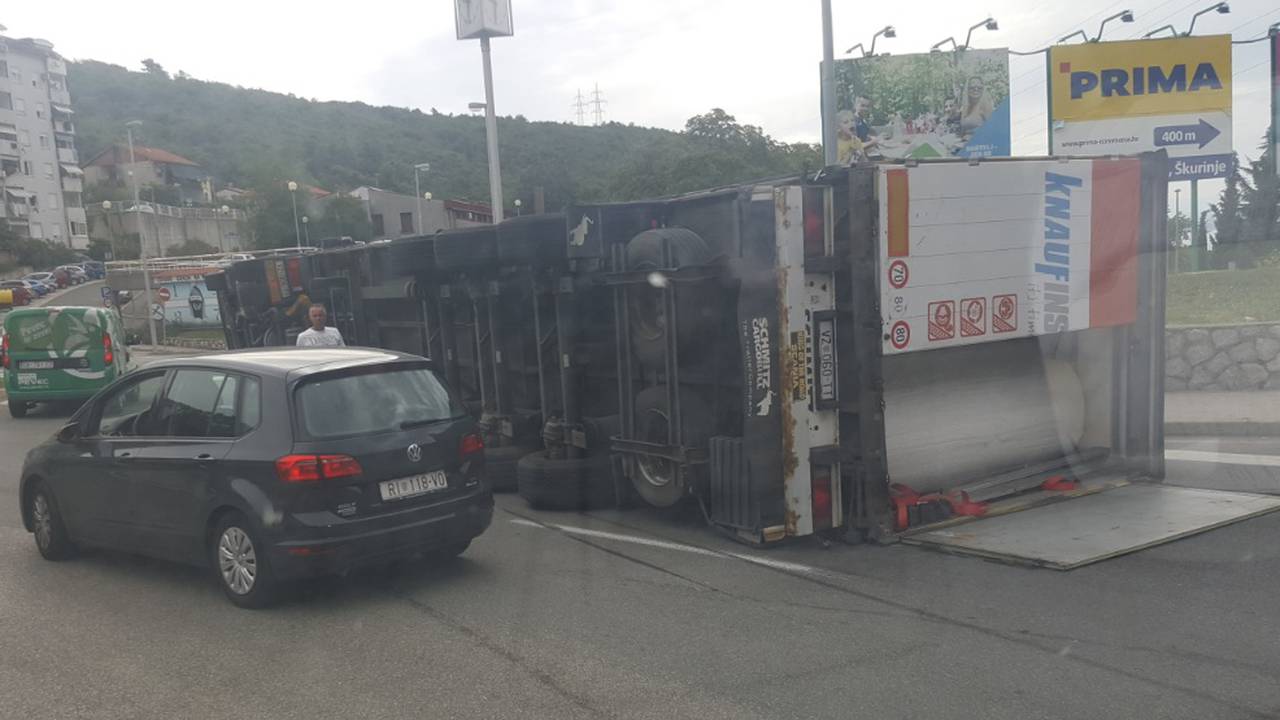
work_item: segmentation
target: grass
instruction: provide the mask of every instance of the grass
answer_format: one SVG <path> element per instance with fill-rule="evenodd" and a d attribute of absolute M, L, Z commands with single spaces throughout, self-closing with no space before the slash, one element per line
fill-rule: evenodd
<path fill-rule="evenodd" d="M 1228 270 L 1173 274 L 1168 277 L 1166 325 L 1223 324 L 1280 320 L 1280 267 L 1263 267 L 1246 270 Z"/>

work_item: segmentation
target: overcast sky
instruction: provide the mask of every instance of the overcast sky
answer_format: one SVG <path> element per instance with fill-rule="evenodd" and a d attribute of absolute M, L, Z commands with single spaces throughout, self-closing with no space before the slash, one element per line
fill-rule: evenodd
<path fill-rule="evenodd" d="M 587 98 L 598 82 L 608 120 L 679 129 L 688 117 L 717 106 L 781 139 L 818 142 L 818 64 L 821 53 L 819 0 L 512 0 L 516 36 L 493 40 L 497 110 L 504 115 L 521 114 L 533 120 L 573 121 L 573 99 L 579 88 Z M 328 100 L 349 100 L 461 113 L 469 102 L 483 99 L 479 43 L 454 39 L 453 2 L 441 0 L 310 3 L 228 0 L 204 6 L 147 0 L 104 3 L 97 0 L 65 0 L 59 3 L 4 3 L 0 16 L 9 36 L 46 38 L 67 58 L 103 60 L 138 70 L 141 58 L 152 57 L 173 73 L 182 69 L 195 77 Z M 1053 1 L 995 0 L 972 4 L 924 0 L 908 3 L 833 0 L 837 56 L 888 23 L 895 25 L 899 36 L 876 47 L 896 54 L 927 51 L 932 44 L 952 34 L 963 44 L 966 29 L 989 14 L 999 21 L 1000 31 L 975 30 L 973 46 L 1033 50 L 1081 27 L 1094 34 L 1102 17 L 1127 7 L 1136 12 L 1136 23 L 1108 25 L 1107 40 L 1134 37 L 1169 22 L 1184 30 L 1193 13 L 1212 0 Z M 1266 127 L 1269 104 L 1267 43 L 1234 47 L 1235 149 L 1252 156 Z M 1014 153 L 1045 153 L 1044 56 L 1011 59 Z M 1236 40 L 1255 38 L 1280 19 L 1277 0 L 1232 0 L 1230 15 L 1207 14 L 1197 22 L 1197 34 L 1232 32 Z"/>

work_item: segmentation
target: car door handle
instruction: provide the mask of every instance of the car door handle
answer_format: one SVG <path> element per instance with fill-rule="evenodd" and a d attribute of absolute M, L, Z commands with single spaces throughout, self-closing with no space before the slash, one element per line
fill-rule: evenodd
<path fill-rule="evenodd" d="M 214 459 L 213 455 L 209 453 L 202 453 L 195 456 L 194 455 L 194 459 L 198 461 L 210 461 Z"/>
<path fill-rule="evenodd" d="M 115 457 L 118 459 L 129 459 L 133 457 L 133 454 L 129 451 L 124 451 L 119 453 Z"/>

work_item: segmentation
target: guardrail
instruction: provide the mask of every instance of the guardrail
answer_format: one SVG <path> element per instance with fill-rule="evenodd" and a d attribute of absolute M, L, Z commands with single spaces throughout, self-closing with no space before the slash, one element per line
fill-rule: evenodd
<path fill-rule="evenodd" d="M 278 257 L 321 252 L 320 248 L 305 246 L 300 248 L 293 247 L 254 251 L 148 258 L 145 262 L 146 269 L 152 272 L 166 270 L 203 269 L 214 267 L 224 267 L 239 260 Z M 130 272 L 143 270 L 144 262 L 139 260 L 106 261 L 105 266 L 108 271 Z"/>

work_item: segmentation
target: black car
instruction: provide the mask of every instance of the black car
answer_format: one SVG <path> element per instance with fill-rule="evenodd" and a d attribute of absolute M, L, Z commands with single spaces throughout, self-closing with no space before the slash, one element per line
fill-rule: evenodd
<path fill-rule="evenodd" d="M 494 501 L 484 473 L 483 443 L 475 425 L 429 361 L 413 355 L 365 348 L 272 348 L 156 362 L 111 384 L 86 403 L 54 437 L 27 454 L 19 493 L 24 526 L 34 534 L 39 552 L 50 561 L 66 558 L 80 545 L 103 546 L 211 567 L 230 601 L 245 608 L 269 604 L 285 580 L 346 570 L 357 564 L 422 553 L 457 555 L 491 522 Z"/>

